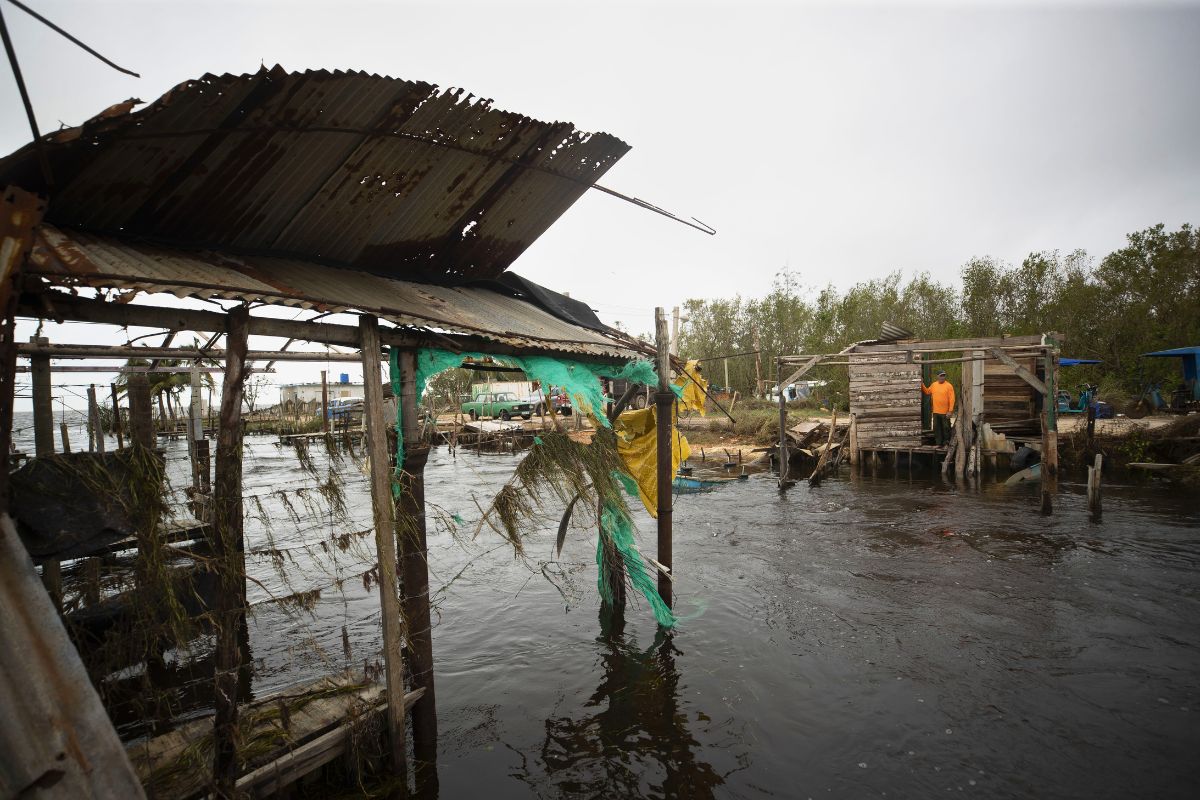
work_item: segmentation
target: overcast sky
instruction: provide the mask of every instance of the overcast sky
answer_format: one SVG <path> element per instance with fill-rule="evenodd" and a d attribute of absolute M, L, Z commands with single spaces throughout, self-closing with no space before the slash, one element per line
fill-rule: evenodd
<path fill-rule="evenodd" d="M 636 333 L 652 329 L 652 309 L 696 297 L 763 295 L 786 263 L 811 287 L 846 286 L 900 269 L 951 280 L 967 258 L 986 254 L 1017 262 L 1031 250 L 1083 248 L 1099 256 L 1121 245 L 1126 233 L 1156 224 L 1200 223 L 1200 10 L 1196 4 L 836 3 L 478 3 L 132 2 L 24 0 L 110 58 L 142 74 L 139 80 L 111 71 L 7 3 L 2 4 L 43 131 L 76 124 L 130 95 L 149 102 L 183 80 L 211 72 L 249 72 L 278 63 L 289 69 L 355 69 L 467 89 L 506 109 L 618 135 L 634 147 L 601 183 L 714 226 L 712 237 L 591 191 L 517 261 L 515 272 L 590 302 L 608 322 L 621 321 Z M 0 152 L 10 152 L 30 139 L 14 82 L 6 67 L 0 75 Z"/>

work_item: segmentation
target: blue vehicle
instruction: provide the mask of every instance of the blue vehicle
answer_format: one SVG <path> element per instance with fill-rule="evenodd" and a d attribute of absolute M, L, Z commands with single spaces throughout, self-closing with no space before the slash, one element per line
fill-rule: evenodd
<path fill-rule="evenodd" d="M 1097 386 L 1090 384 L 1083 384 L 1079 387 L 1078 400 L 1074 399 L 1070 391 L 1061 388 L 1056 391 L 1056 407 L 1059 415 L 1087 414 L 1091 408 L 1094 412 L 1095 418 L 1102 419 L 1111 418 L 1115 415 L 1112 406 L 1097 399 Z M 1100 360 L 1088 359 L 1060 358 L 1057 363 L 1061 367 L 1100 364 Z"/>

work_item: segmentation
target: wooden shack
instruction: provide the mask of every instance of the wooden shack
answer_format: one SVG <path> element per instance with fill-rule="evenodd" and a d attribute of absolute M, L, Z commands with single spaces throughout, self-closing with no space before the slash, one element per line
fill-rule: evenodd
<path fill-rule="evenodd" d="M 612 365 L 655 351 L 600 323 L 586 305 L 506 273 L 513 261 L 629 149 L 616 136 L 578 132 L 569 122 L 546 123 L 492 108 L 491 103 L 426 84 L 352 72 L 289 73 L 277 67 L 249 75 L 211 75 L 181 84 L 141 111 L 117 104 L 78 128 L 54 132 L 0 160 L 0 304 L 5 310 L 0 370 L 0 451 L 10 449 L 16 360 L 28 359 L 32 376 L 37 458 L 57 458 L 51 413 L 53 359 L 130 357 L 225 365 L 207 537 L 219 586 L 211 617 L 219 623 L 212 666 L 216 713 L 210 725 L 215 753 L 206 779 L 218 797 L 240 790 L 236 681 L 251 668 L 235 637 L 245 629 L 241 408 L 248 363 L 328 358 L 328 354 L 287 351 L 294 341 L 353 348 L 362 367 L 392 767 L 401 780 L 406 772 L 405 712 L 410 703 L 414 757 L 423 765 L 436 761 L 436 723 L 423 479 L 427 451 L 417 411 L 416 355 L 424 349 L 560 357 Z M 0 653 L 4 653 L 0 695 L 25 700 L 0 722 L 0 741 L 12 745 L 14 768 L 0 771 L 0 785 L 18 795 L 48 785 L 44 797 L 139 797 L 142 791 L 51 601 L 57 554 L 45 554 L 41 584 L 12 519 L 7 471 L 0 471 Z M 156 348 L 15 340 L 16 318 L 148 329 L 162 340 Z M 380 373 L 389 349 L 395 357 L 405 448 L 403 461 L 392 468 Z M 130 390 L 128 446 L 154 462 L 149 390 Z M 139 554 L 159 541 L 156 519 L 137 529 Z M 203 332 L 208 344 L 170 347 L 177 334 Z M 137 296 L 169 295 L 202 303 L 129 302 Z M 208 443 L 199 424 L 188 433 L 203 448 L 206 484 Z M 258 312 L 262 306 L 288 306 L 290 318 Z"/>
<path fill-rule="evenodd" d="M 959 477 L 978 475 L 986 463 L 994 467 L 997 441 L 1030 443 L 1042 452 L 1043 509 L 1048 511 L 1057 482 L 1057 446 L 1054 378 L 1061 337 L 1054 333 L 931 341 L 901 336 L 852 344 L 838 353 L 783 356 L 778 361 L 779 376 L 792 373 L 780 382 L 780 483 L 787 486 L 787 412 L 784 388 L 820 364 L 848 366 L 850 424 L 847 435 L 850 465 L 866 462 L 876 469 L 882 461 L 895 467 L 923 460 Z M 920 386 L 932 381 L 941 364 L 959 365 L 961 378 L 957 383 L 953 435 L 947 448 L 935 448 L 930 428 L 929 403 Z M 885 326 L 885 333 L 898 331 L 894 326 Z"/>
<path fill-rule="evenodd" d="M 973 408 L 992 429 L 1017 437 L 1040 438 L 1041 393 L 1017 373 L 1017 366 L 1044 381 L 1045 367 L 1039 358 L 1052 335 L 1030 335 L 951 340 L 926 340 L 912 339 L 857 344 L 848 349 L 849 409 L 855 420 L 858 449 L 914 449 L 930 445 L 928 401 L 919 387 L 934 380 L 940 364 L 961 363 L 963 377 L 956 387 L 957 405 L 972 404 L 972 390 L 980 391 L 979 408 Z M 1011 362 L 1002 361 L 995 349 L 1005 352 Z"/>

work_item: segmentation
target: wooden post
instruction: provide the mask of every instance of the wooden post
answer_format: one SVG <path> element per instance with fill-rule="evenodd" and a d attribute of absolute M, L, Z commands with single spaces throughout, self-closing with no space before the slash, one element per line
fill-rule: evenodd
<path fill-rule="evenodd" d="M 672 417 L 676 398 L 670 386 L 669 340 L 664 309 L 660 306 L 655 310 L 658 383 L 658 390 L 655 396 L 657 433 L 657 561 L 671 571 L 673 567 L 672 559 L 673 517 L 672 486 L 673 476 L 672 443 Z M 660 570 L 658 574 L 658 592 L 669 608 L 673 604 L 671 579 Z"/>
<path fill-rule="evenodd" d="M 153 422 L 150 389 L 147 375 L 143 373 L 133 373 L 128 376 L 127 392 L 129 407 L 130 440 L 151 451 L 156 448 L 156 436 Z"/>
<path fill-rule="evenodd" d="M 848 432 L 849 453 L 848 455 L 850 466 L 855 467 L 859 464 L 860 458 L 856 415 L 852 414 Z"/>
<path fill-rule="evenodd" d="M 188 447 L 191 460 L 193 490 L 198 492 L 204 491 L 208 481 L 207 451 L 202 463 L 200 442 L 208 444 L 204 436 L 201 403 L 201 380 L 200 373 L 197 367 L 193 366 L 190 375 L 190 396 L 188 422 Z"/>
<path fill-rule="evenodd" d="M 785 388 L 782 382 L 783 374 L 783 361 L 777 361 L 777 378 L 780 382 L 777 387 L 779 398 L 779 433 L 778 456 L 779 475 L 778 482 L 781 489 L 786 487 L 789 468 L 789 455 L 787 449 L 787 413 Z"/>
<path fill-rule="evenodd" d="M 53 455 L 55 451 L 53 429 L 50 358 L 46 356 L 34 356 L 30 358 L 31 364 L 32 397 L 34 417 L 35 456 Z M 31 342 L 37 342 L 37 337 L 31 337 Z"/>
<path fill-rule="evenodd" d="M 1094 404 L 1089 403 L 1087 411 L 1086 434 L 1086 452 L 1090 453 L 1093 452 L 1096 417 L 1096 409 Z"/>
<path fill-rule="evenodd" d="M 60 422 L 59 425 L 63 453 L 70 453 L 71 451 L 69 436 L 68 425 L 64 422 Z"/>
<path fill-rule="evenodd" d="M 124 449 L 124 441 L 118 392 L 116 383 L 110 384 L 113 412 L 113 428 L 117 441 L 117 445 L 118 449 Z"/>
<path fill-rule="evenodd" d="M 755 351 L 755 377 L 756 375 L 754 396 L 759 398 L 763 393 L 763 383 L 761 373 L 761 346 L 759 332 L 757 326 L 752 327 L 753 340 Z"/>
<path fill-rule="evenodd" d="M 1101 489 L 1101 479 L 1103 458 L 1102 454 L 1095 454 L 1094 465 L 1088 467 L 1087 495 L 1090 520 L 1094 522 L 1100 522 L 1102 518 Z"/>
<path fill-rule="evenodd" d="M 400 402 L 405 456 L 400 477 L 401 490 L 397 500 L 397 528 L 400 552 L 402 600 L 407 630 L 406 667 L 413 691 L 424 689 L 424 694 L 411 708 L 413 745 L 417 783 L 424 789 L 431 780 L 436 781 L 437 725 L 429 588 L 426 509 L 424 490 L 424 472 L 430 447 L 422 440 L 416 381 L 416 351 L 403 349 L 399 354 Z"/>
<path fill-rule="evenodd" d="M 376 543 L 379 562 L 379 585 L 383 634 L 383 650 L 388 704 L 387 715 L 393 775 L 401 787 L 407 785 L 406 740 L 404 703 L 404 671 L 401 648 L 404 631 L 397 588 L 397 559 L 392 482 L 380 371 L 380 343 L 378 321 L 373 315 L 362 315 L 359 320 L 361 353 L 364 375 L 364 411 L 367 429 L 367 446 L 371 467 L 371 491 Z"/>
<path fill-rule="evenodd" d="M 1045 423 L 1043 442 L 1043 480 L 1048 481 L 1050 493 L 1057 492 L 1058 486 L 1057 429 L 1056 366 L 1056 358 L 1054 349 L 1047 349 L 1045 359 L 1045 383 L 1047 390 L 1044 401 Z M 1053 450 L 1052 454 L 1047 452 L 1047 448 Z"/>
<path fill-rule="evenodd" d="M 55 454 L 53 425 L 50 359 L 44 356 L 31 357 L 32 396 L 34 411 L 35 454 L 38 458 Z M 58 560 L 51 559 L 43 562 L 41 579 L 55 607 L 62 614 L 62 595 L 61 566 Z M 31 342 L 38 342 L 37 337 L 31 337 Z"/>
<path fill-rule="evenodd" d="M 87 393 L 89 412 L 89 427 L 92 432 L 94 445 L 93 449 L 99 453 L 104 453 L 106 448 L 105 437 L 105 432 L 102 425 L 95 384 L 89 386 Z"/>
<path fill-rule="evenodd" d="M 1044 409 L 1041 416 L 1042 436 L 1042 446 L 1040 472 L 1041 500 L 1041 514 L 1050 516 L 1053 512 L 1053 497 L 1055 490 L 1056 480 L 1051 479 L 1051 473 L 1057 474 L 1057 441 L 1056 432 L 1051 431 L 1047 417 L 1047 413 Z"/>
<path fill-rule="evenodd" d="M 330 425 L 328 405 L 328 391 L 327 370 L 321 370 L 322 397 L 321 402 L 322 430 L 325 434 L 330 432 Z"/>
<path fill-rule="evenodd" d="M 983 396 L 985 373 L 985 351 L 975 350 L 970 354 L 976 359 L 970 362 L 971 372 L 971 380 L 970 389 L 971 403 L 972 433 L 973 445 L 971 449 L 970 474 L 976 476 L 981 474 L 982 439 L 984 403 Z"/>
<path fill-rule="evenodd" d="M 242 664 L 240 643 L 246 623 L 246 591 L 243 528 L 241 411 L 244 397 L 249 321 L 248 307 L 243 305 L 228 312 L 227 354 L 221 402 L 216 461 L 217 472 L 213 503 L 214 552 L 219 584 L 215 607 L 217 625 L 214 668 L 214 789 L 218 798 L 235 798 L 239 766 L 238 706 L 237 701 L 239 674 L 247 665 Z"/>

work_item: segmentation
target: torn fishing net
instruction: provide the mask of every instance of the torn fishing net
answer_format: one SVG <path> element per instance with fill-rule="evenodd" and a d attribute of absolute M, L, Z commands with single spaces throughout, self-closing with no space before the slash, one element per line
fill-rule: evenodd
<path fill-rule="evenodd" d="M 597 541 L 598 589 L 604 603 L 611 607 L 614 603 L 611 585 L 610 567 L 604 556 L 604 537 L 608 538 L 620 556 L 631 585 L 645 597 L 652 609 L 658 624 L 665 628 L 673 628 L 677 622 L 677 618 L 658 593 L 655 580 L 638 550 L 633 533 L 633 523 L 626 511 L 616 504 L 604 502 L 601 515 L 601 534 Z"/>

